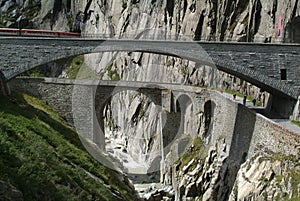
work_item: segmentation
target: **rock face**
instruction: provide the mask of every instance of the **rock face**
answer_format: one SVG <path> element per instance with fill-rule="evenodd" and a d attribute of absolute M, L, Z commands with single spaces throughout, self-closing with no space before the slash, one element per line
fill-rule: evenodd
<path fill-rule="evenodd" d="M 300 40 L 299 27 L 299 5 L 298 0 L 290 0 L 287 2 L 272 0 L 263 1 L 259 0 L 239 0 L 235 1 L 231 0 L 211 0 L 207 1 L 183 0 L 142 1 L 136 0 L 114 0 L 110 1 L 98 0 L 85 0 L 81 1 L 71 0 L 66 0 L 62 1 L 56 0 L 21 0 L 17 1 L 7 0 L 0 1 L 2 21 L 2 25 L 10 25 L 16 21 L 20 16 L 33 22 L 32 27 L 38 27 L 51 28 L 55 30 L 80 30 L 86 34 L 91 34 L 113 36 L 125 36 L 136 37 L 140 31 L 160 29 L 156 32 L 158 38 L 175 38 L 178 34 L 191 39 L 218 40 L 257 41 L 273 42 L 280 41 L 296 42 Z M 150 36 L 154 37 L 153 32 Z"/>
<path fill-rule="evenodd" d="M 296 156 L 290 156 L 279 153 L 272 153 L 268 152 L 262 153 L 260 152 L 256 155 L 248 159 L 241 165 L 235 161 L 229 159 L 226 149 L 228 148 L 221 138 L 214 146 L 210 147 L 208 151 L 205 151 L 205 145 L 199 146 L 197 152 L 193 153 L 198 160 L 193 159 L 189 161 L 185 161 L 183 157 L 177 162 L 175 162 L 174 173 L 167 173 L 166 177 L 169 176 L 174 177 L 172 184 L 176 191 L 175 200 L 231 200 L 280 200 L 299 199 L 299 161 Z"/>
<path fill-rule="evenodd" d="M 257 42 L 300 42 L 300 6 L 298 0 L 281 1 L 275 0 L 209 0 L 205 1 L 189 0 L 163 0 L 159 1 L 147 0 L 63 0 L 26 0 L 20 1 L 0 0 L 2 22 L 3 26 L 17 27 L 17 20 L 22 14 L 24 23 L 20 26 L 35 27 L 64 31 L 80 31 L 84 37 L 96 37 L 139 38 L 150 39 L 238 41 Z M 196 198 L 206 200 L 259 200 L 267 197 L 271 200 L 278 197 L 283 199 L 291 190 L 279 188 L 278 184 L 288 184 L 292 182 L 289 176 L 284 176 L 277 181 L 272 172 L 280 174 L 289 173 L 280 161 L 266 159 L 261 156 L 247 160 L 243 165 L 227 160 L 226 144 L 220 141 L 204 152 L 204 157 L 192 160 L 181 169 L 179 164 L 173 169 L 174 157 L 171 152 L 166 156 L 163 182 L 173 185 L 176 192 L 177 200 Z M 196 85 L 205 85 L 217 88 L 230 88 L 257 97 L 260 90 L 243 81 L 218 71 L 211 67 L 169 56 L 165 56 L 136 52 L 115 52 L 99 54 L 85 55 L 85 63 L 89 66 L 103 79 L 178 83 Z M 161 124 L 161 113 L 158 106 L 154 105 L 149 98 L 136 92 L 114 94 L 105 109 L 107 139 L 112 140 L 117 132 L 118 142 L 137 163 L 142 164 L 145 172 L 151 172 L 163 157 L 160 152 L 161 146 L 159 136 Z M 195 121 L 191 108 L 185 108 L 185 118 L 182 132 L 188 135 L 197 128 L 197 136 L 203 136 L 205 117 L 200 113 Z M 234 184 L 234 188 L 221 189 L 226 182 Z M 254 171 L 255 167 L 260 171 Z"/>
<path fill-rule="evenodd" d="M 293 166 L 298 164 L 297 162 L 290 159 L 284 157 L 280 157 L 276 159 L 272 158 L 269 156 L 262 155 L 247 161 L 242 165 L 238 173 L 234 186 L 235 190 L 231 192 L 230 199 L 228 200 L 240 200 L 244 199 L 257 200 L 263 200 L 266 198 L 269 200 L 273 200 L 280 199 L 285 200 L 295 198 L 299 198 L 299 194 L 296 189 L 292 189 L 292 182 L 295 182 L 297 171 L 299 175 L 299 168 Z"/>

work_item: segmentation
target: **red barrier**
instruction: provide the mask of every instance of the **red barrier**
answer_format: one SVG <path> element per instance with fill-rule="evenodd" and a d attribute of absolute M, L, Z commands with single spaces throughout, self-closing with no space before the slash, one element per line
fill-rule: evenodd
<path fill-rule="evenodd" d="M 80 33 L 64 32 L 57 31 L 43 30 L 25 29 L 21 29 L 7 28 L 0 28 L 0 35 L 4 35 L 7 36 L 11 35 L 13 36 L 17 35 L 26 36 L 47 37 L 81 37 L 81 35 Z"/>

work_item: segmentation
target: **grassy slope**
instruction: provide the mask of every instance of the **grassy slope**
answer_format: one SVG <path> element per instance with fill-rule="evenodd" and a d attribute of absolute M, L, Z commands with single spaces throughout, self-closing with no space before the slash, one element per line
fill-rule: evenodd
<path fill-rule="evenodd" d="M 14 186 L 23 193 L 24 200 L 60 200 L 118 200 L 117 197 L 122 200 L 135 200 L 134 192 L 128 186 L 128 181 L 113 171 L 101 165 L 88 154 L 83 148 L 76 132 L 65 123 L 63 119 L 43 102 L 32 97 L 15 93 L 9 97 L 4 97 L 0 92 L 0 180 L 4 181 Z M 1 194 L 0 188 L 0 200 L 4 200 Z"/>
<path fill-rule="evenodd" d="M 294 120 L 291 122 L 300 127 L 300 121 L 294 121 Z"/>

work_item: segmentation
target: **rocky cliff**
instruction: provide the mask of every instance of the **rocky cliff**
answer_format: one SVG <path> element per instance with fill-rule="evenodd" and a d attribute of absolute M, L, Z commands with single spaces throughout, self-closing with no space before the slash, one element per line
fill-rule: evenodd
<path fill-rule="evenodd" d="M 2 26 L 18 27 L 41 28 L 57 30 L 81 32 L 84 37 L 104 37 L 158 39 L 163 40 L 167 39 L 178 40 L 255 41 L 264 42 L 299 42 L 300 38 L 300 6 L 298 0 L 279 1 L 275 0 L 209 0 L 205 1 L 187 0 L 67 0 L 61 1 L 57 0 L 0 0 Z M 169 56 L 163 56 L 145 53 L 129 52 L 115 52 L 113 53 L 94 54 L 85 56 L 85 63 L 93 69 L 102 79 L 151 81 L 156 82 L 169 82 L 196 85 L 206 85 L 218 88 L 230 88 L 254 96 L 258 96 L 259 90 L 247 83 L 218 71 L 214 68 Z M 124 93 L 115 95 L 105 109 L 107 140 L 113 136 L 119 139 L 118 144 L 122 146 L 135 162 L 142 164 L 141 171 L 150 171 L 157 158 L 163 157 L 159 152 L 161 146 L 159 136 L 160 130 L 160 111 L 148 98 L 138 93 Z M 278 161 L 262 160 L 262 155 L 251 161 L 247 161 L 236 176 L 235 187 L 228 191 L 226 195 L 222 194 L 220 199 L 252 199 L 261 198 L 265 195 L 264 190 L 272 193 L 277 184 L 270 182 L 270 168 L 278 165 Z M 222 153 L 219 146 L 217 150 L 209 152 L 208 157 L 204 161 L 204 170 L 191 172 L 193 177 L 185 176 L 186 171 L 178 171 L 178 179 L 169 179 L 173 184 L 183 180 L 189 182 L 174 185 L 180 196 L 187 197 L 195 196 L 191 191 L 201 188 L 201 193 L 208 199 L 213 199 L 209 191 L 216 191 L 218 180 L 216 166 L 222 167 Z M 197 118 L 203 120 L 195 121 L 193 112 L 188 108 L 182 132 L 189 135 L 197 128 L 197 135 L 202 136 L 204 118 L 200 113 Z M 252 175 L 253 171 L 250 167 L 253 163 L 253 167 L 262 168 L 265 176 L 252 177 L 249 183 L 244 175 Z M 255 185 L 262 189 L 258 194 L 254 189 Z M 287 193 L 290 191 L 281 189 L 278 193 Z M 199 182 L 195 180 L 194 174 L 199 176 Z M 289 176 L 281 180 L 288 183 Z M 191 190 L 182 189 L 184 185 Z M 265 182 L 259 181 L 265 177 Z M 212 177 L 214 181 L 206 178 Z"/>
<path fill-rule="evenodd" d="M 57 0 L 0 0 L 2 23 L 3 26 L 14 27 L 18 26 L 16 22 L 20 20 L 22 27 L 41 28 L 60 30 L 64 30 L 81 31 L 87 34 L 105 34 L 111 36 L 122 36 L 129 33 L 136 36 L 141 31 L 147 29 L 155 29 L 159 28 L 164 31 L 156 34 L 162 36 L 175 37 L 176 33 L 192 39 L 215 40 L 263 41 L 267 42 L 284 41 L 299 41 L 299 31 L 297 25 L 299 22 L 299 7 L 298 0 L 290 0 L 286 1 L 270 0 L 265 1 L 257 0 L 210 0 L 206 1 L 184 0 L 169 0 L 153 1 L 147 0 L 143 1 L 137 0 L 115 0 L 111 1 L 99 0 L 84 0 L 80 1 L 72 0 L 65 0 L 61 1 Z"/>
<path fill-rule="evenodd" d="M 170 181 L 176 191 L 175 198 L 177 200 L 231 200 L 299 200 L 299 163 L 298 156 L 269 152 L 269 150 L 257 151 L 255 155 L 247 159 L 242 165 L 235 161 L 231 160 L 230 154 L 227 153 L 229 148 L 227 144 L 221 139 L 213 146 L 207 146 L 203 144 L 197 144 L 197 138 L 188 149 L 188 154 L 194 155 L 192 159 L 185 155 L 175 162 L 175 166 L 168 166 L 168 173 L 165 175 L 167 179 L 165 180 L 166 184 L 170 185 Z M 175 173 L 171 173 L 173 170 Z"/>

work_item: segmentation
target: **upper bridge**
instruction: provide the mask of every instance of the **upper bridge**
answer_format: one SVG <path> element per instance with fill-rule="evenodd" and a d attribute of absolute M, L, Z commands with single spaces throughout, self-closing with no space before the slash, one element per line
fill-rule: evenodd
<path fill-rule="evenodd" d="M 139 52 L 147 52 L 173 56 L 190 60 L 199 63 L 215 67 L 222 71 L 231 74 L 255 85 L 272 94 L 281 96 L 290 97 L 296 100 L 300 93 L 300 69 L 299 65 L 300 61 L 300 45 L 284 44 L 241 43 L 231 42 L 199 42 L 177 41 L 164 41 L 142 40 L 95 39 L 71 38 L 67 39 L 8 37 L 4 37 L 0 39 L 0 68 L 2 80 L 5 82 L 10 80 L 24 72 L 44 64 L 73 56 L 92 53 L 120 51 Z"/>

